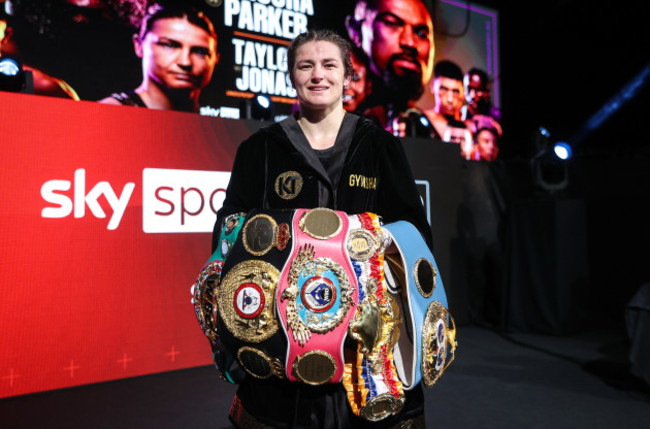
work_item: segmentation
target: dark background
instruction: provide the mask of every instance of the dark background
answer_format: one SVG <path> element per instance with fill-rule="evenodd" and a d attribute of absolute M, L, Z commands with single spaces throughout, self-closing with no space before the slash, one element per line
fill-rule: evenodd
<path fill-rule="evenodd" d="M 538 126 L 546 126 L 557 139 L 570 138 L 593 115 L 650 62 L 647 48 L 650 37 L 646 21 L 650 6 L 643 1 L 581 1 L 552 0 L 530 3 L 487 1 L 481 3 L 497 8 L 500 13 L 502 77 L 504 122 L 509 133 L 503 156 L 524 157 L 532 154 L 530 134 Z M 612 158 L 637 152 L 648 144 L 641 131 L 649 109 L 644 108 L 649 92 L 646 85 L 642 92 L 622 107 L 596 132 L 591 135 L 581 144 L 577 155 Z"/>
<path fill-rule="evenodd" d="M 626 304 L 643 283 L 648 281 L 647 262 L 650 256 L 649 198 L 650 170 L 650 147 L 647 133 L 649 84 L 644 85 L 632 99 L 615 107 L 610 101 L 637 75 L 650 64 L 650 34 L 646 21 L 650 7 L 642 1 L 615 2 L 550 0 L 541 2 L 485 1 L 479 3 L 500 11 L 500 40 L 503 128 L 505 132 L 500 155 L 501 161 L 486 173 L 469 166 L 470 178 L 484 173 L 496 183 L 497 194 L 474 204 L 473 214 L 497 212 L 503 227 L 492 235 L 498 247 L 496 264 L 489 251 L 477 255 L 479 268 L 469 266 L 469 293 L 492 303 L 484 308 L 474 304 L 472 317 L 477 321 L 510 329 L 563 333 L 610 324 L 623 325 Z M 567 165 L 567 186 L 551 192 L 539 187 L 533 178 L 530 160 L 536 153 L 535 130 L 542 125 L 551 132 L 551 141 L 570 139 L 580 132 L 585 123 L 606 104 L 615 112 L 599 128 L 586 135 L 575 148 L 574 157 Z M 472 241 L 464 240 L 472 260 Z M 496 275 L 489 267 L 500 266 Z M 477 192 L 468 184 L 466 192 Z"/>

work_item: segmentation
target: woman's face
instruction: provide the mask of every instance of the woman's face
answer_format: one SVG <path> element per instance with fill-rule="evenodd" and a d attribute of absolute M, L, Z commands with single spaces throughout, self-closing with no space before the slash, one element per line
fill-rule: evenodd
<path fill-rule="evenodd" d="M 204 88 L 209 82 L 218 60 L 218 55 L 216 51 L 216 40 L 208 33 L 199 27 L 192 24 L 185 18 L 163 18 L 154 22 L 151 30 L 144 36 L 143 40 L 136 40 L 136 54 L 142 58 L 143 72 L 148 78 L 157 82 L 161 87 L 172 90 L 177 89 L 195 90 Z"/>
<path fill-rule="evenodd" d="M 294 68 L 291 72 L 291 79 L 303 112 L 307 110 L 324 110 L 328 112 L 338 108 L 342 108 L 342 98 L 344 87 L 350 83 L 349 77 L 345 77 L 345 68 L 339 47 L 332 42 L 324 41 L 309 41 L 297 48 Z"/>

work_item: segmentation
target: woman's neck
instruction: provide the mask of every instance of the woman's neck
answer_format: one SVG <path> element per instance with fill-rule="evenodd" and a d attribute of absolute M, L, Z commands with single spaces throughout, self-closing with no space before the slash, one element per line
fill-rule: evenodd
<path fill-rule="evenodd" d="M 303 109 L 301 117 L 298 121 L 301 128 L 312 148 L 317 149 L 326 149 L 334 145 L 341 124 L 345 115 L 345 110 L 342 108 L 333 110 L 327 114 L 323 114 L 319 112 L 305 112 Z"/>

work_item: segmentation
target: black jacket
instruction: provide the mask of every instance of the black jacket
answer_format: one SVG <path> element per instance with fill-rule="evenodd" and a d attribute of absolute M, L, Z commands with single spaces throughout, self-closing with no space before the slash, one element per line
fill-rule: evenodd
<path fill-rule="evenodd" d="M 400 141 L 368 120 L 351 114 L 346 114 L 331 154 L 327 169 L 323 166 L 293 117 L 261 129 L 241 144 L 236 155 L 223 207 L 219 210 L 213 238 L 213 252 L 216 246 L 222 220 L 229 214 L 248 211 L 255 208 L 270 209 L 326 207 L 352 214 L 372 212 L 381 216 L 385 224 L 404 219 L 414 224 L 431 248 L 431 230 L 408 163 Z"/>

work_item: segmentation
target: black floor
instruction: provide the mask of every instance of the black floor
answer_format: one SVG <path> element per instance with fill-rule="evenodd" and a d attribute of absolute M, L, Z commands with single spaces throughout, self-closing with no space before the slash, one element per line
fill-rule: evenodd
<path fill-rule="evenodd" d="M 478 327 L 459 327 L 457 358 L 437 384 L 425 392 L 427 428 L 650 428 L 650 388 L 627 372 L 625 335 L 621 332 L 604 331 L 561 337 L 553 337 L 529 334 L 503 335 Z M 219 380 L 215 369 L 210 367 L 199 368 L 0 400 L 0 428 L 229 428 L 227 413 L 235 388 Z"/>

